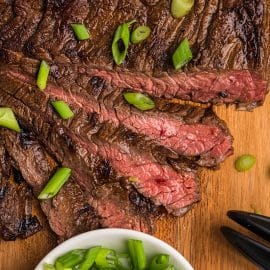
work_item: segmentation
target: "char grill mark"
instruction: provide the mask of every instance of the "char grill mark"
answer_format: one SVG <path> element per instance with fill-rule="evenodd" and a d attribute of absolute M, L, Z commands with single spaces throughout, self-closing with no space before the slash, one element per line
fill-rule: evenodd
<path fill-rule="evenodd" d="M 7 154 L 2 145 L 0 147 L 1 164 L 0 165 L 0 233 L 1 237 L 5 240 L 16 240 L 16 238 L 26 238 L 38 232 L 41 228 L 38 218 L 32 214 L 32 204 L 33 196 L 31 188 L 26 184 L 23 178 L 19 172 L 11 165 L 11 161 Z"/>

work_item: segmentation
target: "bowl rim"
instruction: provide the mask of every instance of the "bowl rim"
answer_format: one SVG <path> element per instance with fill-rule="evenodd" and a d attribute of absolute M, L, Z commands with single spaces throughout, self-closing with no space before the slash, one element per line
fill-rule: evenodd
<path fill-rule="evenodd" d="M 193 268 L 184 256 L 174 248 L 167 243 L 160 239 L 154 236 L 138 231 L 126 229 L 116 228 L 105 228 L 101 229 L 98 229 L 83 233 L 75 236 L 65 241 L 50 251 L 37 265 L 34 270 L 41 270 L 43 265 L 46 261 L 50 261 L 50 258 L 55 256 L 53 255 L 61 250 L 67 248 L 71 246 L 73 242 L 76 242 L 90 237 L 93 235 L 96 237 L 100 235 L 102 237 L 117 233 L 130 238 L 137 238 L 143 241 L 148 241 L 156 245 L 161 245 L 167 252 L 178 260 L 183 266 L 185 270 L 194 270 Z"/>

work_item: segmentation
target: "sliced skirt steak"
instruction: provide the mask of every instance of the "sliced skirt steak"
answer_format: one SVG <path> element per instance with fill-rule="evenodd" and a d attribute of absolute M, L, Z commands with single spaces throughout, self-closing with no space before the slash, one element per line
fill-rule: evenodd
<path fill-rule="evenodd" d="M 59 237 L 61 241 L 83 232 L 103 227 L 122 227 L 146 231 L 143 223 L 147 214 L 149 220 L 149 224 L 152 224 L 151 215 L 155 209 L 154 205 L 138 195 L 130 186 L 129 190 L 124 190 L 123 186 L 111 185 L 109 186 L 103 183 L 96 183 L 98 191 L 104 193 L 100 195 L 103 200 L 99 200 L 95 198 L 86 190 L 80 187 L 77 180 L 72 176 L 57 195 L 52 199 L 41 202 L 41 207 L 48 219 L 51 228 Z M 45 151 L 44 149 L 28 131 L 23 133 L 28 135 L 24 137 L 24 144 L 28 145 L 26 149 L 22 143 L 21 136 L 17 135 L 10 131 L 6 130 L 4 137 L 7 149 L 19 168 L 20 168 L 26 179 L 36 191 L 37 196 L 48 180 L 48 175 L 53 174 L 58 165 Z M 121 195 L 121 207 L 126 206 L 120 211 L 116 202 L 113 198 Z M 42 155 L 43 165 L 36 161 Z M 132 217 L 128 212 L 134 211 Z M 149 231 L 150 227 L 146 230 Z"/>
<path fill-rule="evenodd" d="M 77 72 L 65 75 L 65 70 L 58 71 L 63 75 L 56 82 L 56 83 L 67 88 L 63 88 L 54 84 L 49 85 L 44 93 L 48 99 L 53 100 L 57 99 L 64 100 L 74 108 L 87 114 L 94 115 L 103 122 L 110 121 L 117 127 L 122 125 L 134 132 L 146 136 L 146 140 L 152 140 L 156 143 L 169 149 L 180 156 L 185 156 L 190 158 L 200 166 L 211 167 L 216 167 L 230 155 L 232 154 L 232 137 L 229 132 L 225 123 L 216 116 L 211 109 L 188 105 L 181 105 L 169 103 L 166 100 L 156 99 L 156 109 L 148 112 L 142 112 L 128 105 L 123 98 L 123 92 L 114 88 L 109 85 L 99 77 L 90 77 L 86 74 L 81 72 L 77 78 Z M 15 66 L 13 69 L 3 70 L 1 74 L 0 84 L 4 86 L 10 82 L 11 86 L 16 80 L 18 85 L 25 83 L 24 87 L 30 86 L 35 87 L 35 81 L 28 76 L 17 72 Z M 37 90 L 34 92 L 38 99 L 43 99 Z M 69 79 L 74 78 L 74 82 L 66 85 L 69 76 Z M 26 100 L 26 90 L 22 90 L 22 94 Z"/>
<path fill-rule="evenodd" d="M 38 90 L 32 90 L 15 81 L 15 85 L 4 88 L 0 96 L 0 104 L 5 104 L 13 108 L 14 111 L 27 127 L 33 129 L 52 153 L 56 156 L 59 161 L 69 167 L 74 168 L 74 174 L 78 174 L 78 179 L 85 189 L 90 189 L 89 182 L 85 176 L 88 174 L 90 179 L 99 176 L 98 166 L 93 168 L 92 162 L 96 159 L 97 164 L 100 164 L 100 158 L 108 162 L 110 171 L 106 174 L 109 181 L 116 171 L 121 177 L 138 180 L 132 182 L 140 191 L 143 195 L 152 199 L 156 204 L 165 206 L 168 211 L 176 215 L 184 214 L 181 208 L 185 208 L 199 199 L 198 190 L 198 181 L 195 167 L 190 165 L 188 160 L 175 160 L 179 169 L 173 168 L 166 159 L 162 162 L 154 156 L 152 145 L 147 146 L 147 141 L 137 137 L 138 141 L 137 146 L 128 140 L 133 136 L 125 136 L 129 133 L 124 130 L 121 134 L 121 127 L 116 128 L 112 126 L 106 127 L 106 122 L 97 130 L 87 123 L 88 118 L 78 114 L 71 122 L 61 121 L 49 105 L 48 101 L 43 93 Z M 45 109 L 46 114 L 34 110 L 36 97 L 39 101 L 39 111 Z M 30 97 L 30 92 L 34 93 L 32 103 Z M 138 148 L 138 145 L 145 146 L 144 148 Z M 153 185 L 153 189 L 149 188 L 149 185 Z M 81 174 L 85 174 L 84 178 Z"/>

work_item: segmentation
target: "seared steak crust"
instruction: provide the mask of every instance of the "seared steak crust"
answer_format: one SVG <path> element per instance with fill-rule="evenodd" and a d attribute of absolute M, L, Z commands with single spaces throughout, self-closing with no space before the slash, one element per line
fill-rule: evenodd
<path fill-rule="evenodd" d="M 166 70 L 171 67 L 171 55 L 179 43 L 184 37 L 188 37 L 191 41 L 194 58 L 193 64 L 197 67 L 204 68 L 210 68 L 253 69 L 261 66 L 268 44 L 263 43 L 267 34 L 263 29 L 263 24 L 268 22 L 264 16 L 267 12 L 268 2 L 263 0 L 217 1 L 199 0 L 195 2 L 194 8 L 190 14 L 181 20 L 173 19 L 170 13 L 170 4 L 167 0 L 151 1 L 138 1 L 124 0 L 120 2 L 116 1 L 97 1 L 77 0 L 55 1 L 29 0 L 26 4 L 24 0 L 16 1 L 12 0 L 1 4 L 0 8 L 1 14 L 0 31 L 2 44 L 2 48 L 22 52 L 33 58 L 51 60 L 64 63 L 70 62 L 75 63 L 81 62 L 92 63 L 102 66 L 113 66 L 110 48 L 114 31 L 120 23 L 136 19 L 137 23 L 131 27 L 135 27 L 140 24 L 148 24 L 152 30 L 152 37 L 142 44 L 131 47 L 124 67 L 144 72 L 155 73 Z M 80 43 L 75 40 L 70 26 L 71 22 L 83 22 L 91 32 L 91 40 Z"/>

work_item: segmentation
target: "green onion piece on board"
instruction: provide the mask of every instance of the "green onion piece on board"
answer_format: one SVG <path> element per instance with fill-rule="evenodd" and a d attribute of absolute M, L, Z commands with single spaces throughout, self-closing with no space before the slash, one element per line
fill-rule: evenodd
<path fill-rule="evenodd" d="M 133 267 L 133 269 L 138 270 L 145 270 L 146 268 L 146 256 L 145 254 L 143 242 L 139 240 L 129 239 L 128 242 L 128 247 L 132 263 Z"/>
<path fill-rule="evenodd" d="M 56 101 L 52 102 L 52 104 L 54 108 L 60 116 L 61 118 L 65 120 L 73 117 L 74 115 L 73 111 L 70 108 L 68 104 L 61 100 L 60 101 Z"/>
<path fill-rule="evenodd" d="M 20 132 L 21 130 L 16 118 L 11 108 L 5 107 L 0 107 L 0 126 L 3 127 L 16 131 L 16 132 Z"/>
<path fill-rule="evenodd" d="M 252 155 L 241 155 L 235 162 L 235 167 L 238 172 L 242 172 L 250 170 L 255 164 L 256 162 L 256 157 Z"/>
<path fill-rule="evenodd" d="M 74 267 L 81 263 L 84 259 L 84 258 L 86 251 L 85 249 L 75 249 L 77 250 L 73 250 L 65 254 L 58 258 L 57 259 L 55 263 L 56 270 L 65 270 L 70 269 L 72 270 L 73 268 Z"/>
<path fill-rule="evenodd" d="M 102 247 L 94 247 L 90 249 L 87 252 L 83 261 L 78 268 L 78 270 L 87 270 L 91 269 L 91 268 L 95 262 L 95 260 L 101 248 Z"/>
<path fill-rule="evenodd" d="M 169 255 L 165 254 L 158 254 L 160 255 L 156 255 L 152 260 L 150 266 L 150 270 L 162 270 L 169 266 L 169 257 L 170 259 Z"/>
<path fill-rule="evenodd" d="M 155 104 L 153 100 L 147 96 L 141 93 L 132 92 L 128 92 L 123 94 L 125 99 L 128 103 L 132 105 L 138 109 L 143 111 L 150 110 L 154 108 L 155 108 Z"/>
<path fill-rule="evenodd" d="M 186 37 L 180 44 L 174 53 L 172 58 L 174 67 L 177 71 L 190 61 L 193 57 L 192 52 L 190 48 L 188 39 Z"/>
<path fill-rule="evenodd" d="M 44 270 L 55 270 L 57 269 L 53 266 L 55 265 L 45 263 L 43 267 Z"/>
<path fill-rule="evenodd" d="M 171 13 L 174 18 L 179 18 L 183 17 L 188 14 L 194 5 L 194 0 L 172 0 L 171 3 Z"/>
<path fill-rule="evenodd" d="M 38 199 L 43 200 L 49 199 L 53 197 L 59 192 L 62 187 L 67 181 L 69 178 L 71 174 L 71 169 L 62 167 L 64 168 L 59 168 L 49 181 L 42 191 L 41 192 L 38 197 Z"/>
<path fill-rule="evenodd" d="M 44 90 L 46 88 L 47 84 L 47 82 L 50 70 L 50 67 L 43 59 L 40 64 L 40 65 L 37 77 L 37 85 L 40 90 Z"/>
<path fill-rule="evenodd" d="M 133 44 L 137 44 L 143 41 L 148 38 L 151 33 L 151 29 L 147 26 L 140 26 L 138 27 L 132 32 L 131 37 L 131 41 Z"/>
<path fill-rule="evenodd" d="M 74 23 L 75 24 L 71 24 L 71 26 L 77 39 L 81 41 L 89 39 L 90 37 L 89 33 L 87 29 L 84 24 L 80 24 Z"/>
<path fill-rule="evenodd" d="M 119 25 L 115 32 L 112 44 L 112 50 L 113 58 L 116 64 L 119 65 L 123 63 L 126 57 L 129 45 L 130 35 L 130 31 L 127 23 L 122 23 L 124 24 Z"/>
<path fill-rule="evenodd" d="M 101 248 L 98 253 L 95 260 L 95 263 L 99 270 L 100 269 L 116 269 L 117 261 L 116 255 L 114 250 L 105 248 Z"/>

